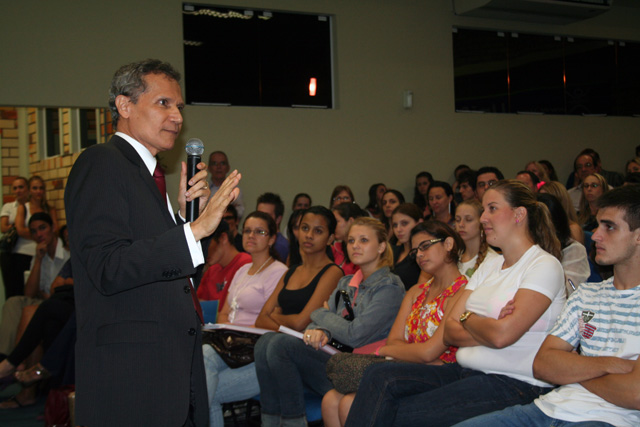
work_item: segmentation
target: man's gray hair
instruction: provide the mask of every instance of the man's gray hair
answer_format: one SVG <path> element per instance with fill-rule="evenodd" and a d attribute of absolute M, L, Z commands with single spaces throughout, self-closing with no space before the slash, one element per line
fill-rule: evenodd
<path fill-rule="evenodd" d="M 111 111 L 113 124 L 116 129 L 119 118 L 119 114 L 116 105 L 116 96 L 123 95 L 129 97 L 132 103 L 137 103 L 139 97 L 146 89 L 146 84 L 143 76 L 150 74 L 163 74 L 174 81 L 179 82 L 181 77 L 180 73 L 173 68 L 169 63 L 154 59 L 148 59 L 128 64 L 119 68 L 113 76 L 109 93 L 109 107 Z"/>

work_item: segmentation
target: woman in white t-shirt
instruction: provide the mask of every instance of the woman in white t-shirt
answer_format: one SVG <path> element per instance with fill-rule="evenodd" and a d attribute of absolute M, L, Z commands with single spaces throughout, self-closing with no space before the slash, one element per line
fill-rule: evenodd
<path fill-rule="evenodd" d="M 2 271 L 2 276 L 5 288 L 5 296 L 7 299 L 12 296 L 24 294 L 24 272 L 29 270 L 32 257 L 35 253 L 36 244 L 28 235 L 19 235 L 16 244 L 11 252 L 4 252 L 0 253 L 0 267 Z M 25 215 L 24 206 L 29 201 L 29 188 L 27 179 L 23 177 L 17 177 L 12 183 L 12 191 L 16 198 L 14 202 L 9 202 L 3 205 L 0 215 L 1 232 L 6 234 L 15 224 L 19 206 L 23 207 L 21 211 L 22 215 Z"/>
<path fill-rule="evenodd" d="M 227 299 L 218 316 L 218 323 L 227 323 L 245 326 L 253 326 L 263 306 L 274 290 L 283 274 L 287 271 L 286 265 L 277 260 L 277 254 L 273 246 L 277 235 L 277 227 L 275 221 L 268 214 L 256 211 L 246 216 L 242 235 L 244 248 L 252 257 L 252 262 L 239 268 L 230 285 Z M 258 394 L 259 388 L 254 363 L 234 369 L 229 367 L 209 344 L 204 344 L 203 348 L 209 403 L 210 425 L 224 427 L 222 404 L 228 402 L 247 399 Z"/>
<path fill-rule="evenodd" d="M 481 203 L 476 199 L 472 199 L 464 200 L 458 204 L 455 214 L 455 229 L 465 243 L 465 251 L 460 256 L 458 263 L 458 270 L 468 278 L 470 278 L 484 260 L 497 256 L 497 254 L 487 243 L 480 219 L 483 211 Z"/>
<path fill-rule="evenodd" d="M 502 254 L 482 263 L 471 279 L 445 321 L 445 344 L 459 346 L 456 363 L 440 366 L 399 363 L 373 365 L 366 371 L 347 420 L 346 426 L 422 425 L 439 426 L 452 425 L 469 418 L 517 404 L 525 404 L 551 389 L 552 385 L 533 378 L 532 362 L 537 351 L 561 310 L 565 300 L 563 269 L 559 261 L 561 253 L 548 210 L 523 183 L 512 180 L 499 182 L 486 191 L 483 198 L 484 211 L 481 218 L 488 244 L 502 249 Z M 501 310 L 510 301 L 517 309 L 511 315 L 499 319 Z"/>

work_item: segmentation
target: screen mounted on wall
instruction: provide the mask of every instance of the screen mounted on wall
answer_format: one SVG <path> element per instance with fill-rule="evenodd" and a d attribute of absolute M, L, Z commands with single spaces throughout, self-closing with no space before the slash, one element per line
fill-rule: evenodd
<path fill-rule="evenodd" d="M 183 24 L 186 102 L 192 105 L 216 105 L 333 108 L 332 37 L 332 19 L 330 15 L 309 14 L 263 10 L 251 8 L 234 8 L 183 3 Z"/>

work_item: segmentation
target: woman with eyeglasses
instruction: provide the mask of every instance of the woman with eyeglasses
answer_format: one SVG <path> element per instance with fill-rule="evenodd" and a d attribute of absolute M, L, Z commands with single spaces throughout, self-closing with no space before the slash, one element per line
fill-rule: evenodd
<path fill-rule="evenodd" d="M 385 357 L 400 361 L 432 365 L 439 365 L 455 362 L 455 355 L 457 348 L 445 345 L 442 337 L 443 333 L 439 326 L 453 304 L 458 293 L 467 283 L 466 277 L 457 268 L 458 254 L 464 251 L 465 245 L 459 235 L 446 224 L 435 220 L 430 220 L 416 225 L 409 231 L 412 248 L 409 258 L 431 277 L 428 281 L 409 290 L 405 296 L 386 341 L 386 345 L 378 349 L 374 355 L 356 355 L 342 354 L 334 356 L 329 363 L 328 369 L 336 387 L 327 393 L 323 398 L 322 409 L 324 424 L 328 427 L 344 425 L 356 391 L 365 369 L 372 364 L 383 362 Z"/>
<path fill-rule="evenodd" d="M 605 178 L 596 172 L 587 176 L 582 183 L 582 193 L 580 201 L 578 216 L 578 220 L 584 231 L 591 231 L 597 228 L 596 214 L 598 209 L 596 203 L 597 199 L 603 194 L 607 192 L 609 188 Z"/>
<path fill-rule="evenodd" d="M 251 262 L 240 267 L 232 279 L 225 302 L 218 316 L 217 323 L 226 323 L 247 326 L 252 326 L 267 299 L 272 293 L 287 267 L 277 259 L 278 255 L 273 246 L 277 235 L 277 226 L 272 217 L 266 213 L 255 211 L 245 218 L 243 232 L 243 246 L 251 256 Z M 252 397 L 259 393 L 254 363 L 233 369 L 230 368 L 209 344 L 204 344 L 203 351 L 209 402 L 210 426 L 224 427 L 222 404 Z"/>
<path fill-rule="evenodd" d="M 331 210 L 332 209 L 339 204 L 344 203 L 355 203 L 355 199 L 352 190 L 346 185 L 339 185 L 334 188 L 331 195 L 330 206 Z"/>
<path fill-rule="evenodd" d="M 565 303 L 564 274 L 560 261 L 561 251 L 547 207 L 536 199 L 534 193 L 522 183 L 514 180 L 499 181 L 486 191 L 482 201 L 484 209 L 481 219 L 488 243 L 502 250 L 502 254 L 481 264 L 447 314 L 443 330 L 445 344 L 458 347 L 455 363 L 438 366 L 401 363 L 376 364 L 366 370 L 345 426 L 403 426 L 427 424 L 431 426 L 450 426 L 469 418 L 517 404 L 526 404 L 552 389 L 553 385 L 534 378 L 532 366 L 534 357 Z"/>
<path fill-rule="evenodd" d="M 257 372 L 260 385 L 262 415 L 262 426 L 306 426 L 305 407 L 303 395 L 306 388 L 321 396 L 333 388 L 325 372 L 325 365 L 331 356 L 321 348 L 326 346 L 359 348 L 379 341 L 387 336 L 404 295 L 404 288 L 399 278 L 390 272 L 392 257 L 384 227 L 379 221 L 368 217 L 360 217 L 355 220 L 347 234 L 347 248 L 350 259 L 361 269 L 355 274 L 341 279 L 336 290 L 324 305 L 311 314 L 311 322 L 304 331 L 302 340 L 286 334 L 265 334 L 259 339 L 254 351 Z"/>

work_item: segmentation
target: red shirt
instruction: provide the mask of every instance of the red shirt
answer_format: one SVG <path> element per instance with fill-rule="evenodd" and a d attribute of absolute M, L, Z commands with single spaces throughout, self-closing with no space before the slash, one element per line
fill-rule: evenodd
<path fill-rule="evenodd" d="M 197 291 L 198 299 L 207 301 L 212 300 L 219 300 L 219 311 L 223 307 L 227 296 L 229 287 L 236 272 L 240 267 L 252 261 L 251 255 L 245 252 L 241 252 L 233 258 L 233 259 L 227 266 L 223 267 L 219 264 L 215 264 L 209 267 L 203 276 Z"/>

